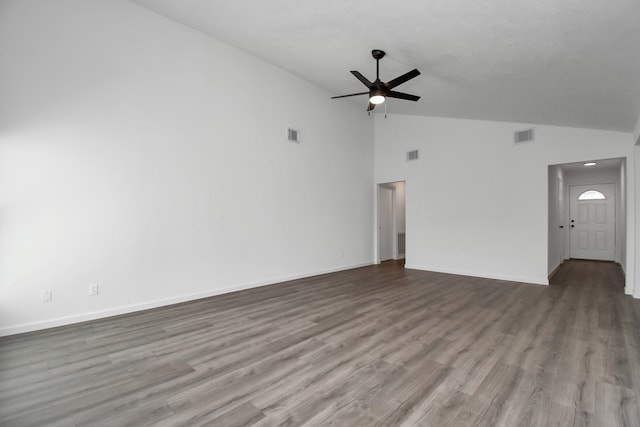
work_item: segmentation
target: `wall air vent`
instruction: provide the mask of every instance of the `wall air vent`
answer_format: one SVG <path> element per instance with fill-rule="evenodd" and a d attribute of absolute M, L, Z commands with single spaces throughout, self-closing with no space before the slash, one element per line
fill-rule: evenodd
<path fill-rule="evenodd" d="M 300 136 L 300 131 L 293 129 L 289 128 L 288 131 L 288 141 L 298 143 L 300 143 L 301 139 L 300 140 L 301 134 Z"/>
<path fill-rule="evenodd" d="M 418 150 L 415 150 L 407 152 L 407 161 L 417 160 L 419 158 L 419 154 Z"/>
<path fill-rule="evenodd" d="M 515 143 L 519 143 L 533 141 L 534 139 L 534 130 L 533 128 L 521 131 L 516 131 L 514 134 L 514 141 Z"/>
<path fill-rule="evenodd" d="M 405 255 L 406 237 L 406 236 L 405 232 L 399 232 L 397 235 L 397 246 L 398 250 L 397 251 L 398 255 Z"/>

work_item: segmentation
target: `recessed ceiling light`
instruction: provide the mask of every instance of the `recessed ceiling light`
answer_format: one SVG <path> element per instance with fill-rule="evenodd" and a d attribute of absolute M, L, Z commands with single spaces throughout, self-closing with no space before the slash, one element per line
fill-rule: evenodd
<path fill-rule="evenodd" d="M 583 164 L 585 165 L 583 166 L 588 166 L 586 167 L 593 166 L 594 166 L 598 163 L 594 162 L 588 162 Z"/>

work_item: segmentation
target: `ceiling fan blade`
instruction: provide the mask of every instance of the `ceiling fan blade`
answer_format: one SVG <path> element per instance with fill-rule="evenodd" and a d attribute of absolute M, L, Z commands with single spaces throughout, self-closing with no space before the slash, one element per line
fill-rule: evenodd
<path fill-rule="evenodd" d="M 353 71 L 353 70 L 350 72 L 368 88 L 371 88 L 372 84 L 372 82 L 371 82 L 359 72 L 357 71 Z"/>
<path fill-rule="evenodd" d="M 367 110 L 368 112 L 372 111 L 375 107 L 375 104 L 369 103 L 368 106 Z"/>
<path fill-rule="evenodd" d="M 356 93 L 344 95 L 331 97 L 331 99 L 334 99 L 348 97 L 354 96 L 361 95 L 369 94 L 369 92 L 362 92 L 360 93 Z"/>
<path fill-rule="evenodd" d="M 414 69 L 410 71 L 386 83 L 386 87 L 390 89 L 391 89 L 407 81 L 416 77 L 421 74 L 417 69 Z"/>
<path fill-rule="evenodd" d="M 420 98 L 420 96 L 394 91 L 389 91 L 387 94 L 388 97 L 393 98 L 404 99 L 402 100 L 418 101 Z"/>

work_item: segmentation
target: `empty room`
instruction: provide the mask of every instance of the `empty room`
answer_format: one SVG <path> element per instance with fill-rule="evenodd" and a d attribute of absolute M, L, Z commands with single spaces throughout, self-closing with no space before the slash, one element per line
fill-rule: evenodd
<path fill-rule="evenodd" d="M 325 426 L 640 426 L 640 228 L 640 29 L 640 3 L 627 0 L 569 2 L 411 1 L 401 2 L 153 0 L 0 0 L 0 426 Z"/>

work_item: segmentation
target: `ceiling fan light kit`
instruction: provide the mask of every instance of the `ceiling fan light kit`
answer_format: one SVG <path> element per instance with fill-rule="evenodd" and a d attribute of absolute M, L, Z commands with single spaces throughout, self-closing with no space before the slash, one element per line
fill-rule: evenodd
<path fill-rule="evenodd" d="M 420 75 L 420 73 L 416 68 L 386 83 L 381 81 L 379 77 L 379 60 L 385 56 L 385 52 L 378 49 L 374 49 L 371 54 L 376 61 L 376 79 L 373 83 L 357 71 L 351 71 L 351 73 L 367 87 L 370 91 L 332 97 L 332 99 L 363 95 L 369 95 L 369 103 L 367 109 L 368 112 L 372 111 L 376 105 L 383 104 L 387 97 L 415 101 L 419 100 L 420 96 L 413 95 L 391 90 L 401 84 Z"/>
<path fill-rule="evenodd" d="M 376 93 L 372 94 L 369 100 L 370 103 L 376 105 L 380 104 L 384 102 L 386 98 L 385 98 L 384 94 L 377 92 L 379 93 Z"/>

